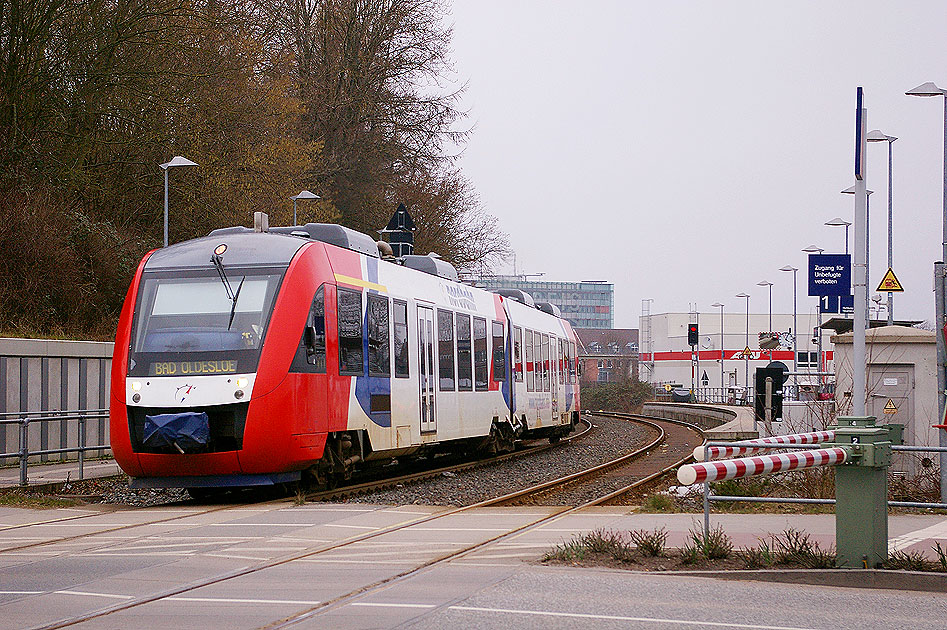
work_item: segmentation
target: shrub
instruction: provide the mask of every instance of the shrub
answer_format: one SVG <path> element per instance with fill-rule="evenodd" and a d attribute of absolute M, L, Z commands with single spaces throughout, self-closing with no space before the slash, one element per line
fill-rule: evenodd
<path fill-rule="evenodd" d="M 700 557 L 700 549 L 698 545 L 692 545 L 685 543 L 681 549 L 681 562 L 685 565 L 691 565 L 697 563 Z"/>
<path fill-rule="evenodd" d="M 929 564 L 922 553 L 916 552 L 895 551 L 889 555 L 888 560 L 883 564 L 884 568 L 889 569 L 917 571 L 923 571 L 928 570 Z"/>
<path fill-rule="evenodd" d="M 764 540 L 760 540 L 757 546 L 744 549 L 742 553 L 742 558 L 747 569 L 756 569 L 769 567 L 773 565 L 774 561 L 774 556 L 773 551 L 769 544 Z"/>
<path fill-rule="evenodd" d="M 705 558 L 710 559 L 725 559 L 729 557 L 733 548 L 733 543 L 729 536 L 723 530 L 719 525 L 711 529 L 705 538 L 703 531 L 694 529 L 690 530 L 690 538 L 694 545 Z"/>
<path fill-rule="evenodd" d="M 647 556 L 656 557 L 664 555 L 668 531 L 664 527 L 660 527 L 650 531 L 642 530 L 635 530 L 629 533 L 631 541 L 639 552 Z"/>
<path fill-rule="evenodd" d="M 940 567 L 940 571 L 947 572 L 947 550 L 942 548 L 940 542 L 937 542 L 932 548 L 938 556 L 938 560 Z"/>
<path fill-rule="evenodd" d="M 586 554 L 586 548 L 582 545 L 580 541 L 574 540 L 568 543 L 560 544 L 544 555 L 541 560 L 544 562 L 551 561 L 576 562 L 583 560 Z"/>

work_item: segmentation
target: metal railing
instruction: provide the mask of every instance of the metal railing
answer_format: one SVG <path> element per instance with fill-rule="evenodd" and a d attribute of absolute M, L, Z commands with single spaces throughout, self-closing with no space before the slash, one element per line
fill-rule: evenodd
<path fill-rule="evenodd" d="M 0 460 L 11 458 L 19 458 L 20 485 L 25 486 L 28 482 L 28 466 L 30 457 L 78 453 L 78 479 L 84 479 L 85 454 L 90 451 L 110 450 L 110 443 L 86 446 L 86 424 L 88 420 L 100 420 L 109 418 L 109 409 L 98 409 L 94 410 L 77 410 L 0 413 L 0 425 L 19 425 L 19 439 L 17 452 L 0 453 Z M 31 424 L 45 422 L 76 422 L 78 426 L 77 431 L 77 446 L 49 449 L 29 450 L 29 430 Z M 65 435 L 60 443 L 69 443 Z"/>

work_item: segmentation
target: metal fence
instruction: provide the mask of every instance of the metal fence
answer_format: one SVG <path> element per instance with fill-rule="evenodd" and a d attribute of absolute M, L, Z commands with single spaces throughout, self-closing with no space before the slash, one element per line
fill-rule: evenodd
<path fill-rule="evenodd" d="M 84 465 L 86 453 L 99 450 L 103 454 L 111 448 L 108 442 L 91 445 L 86 445 L 86 425 L 89 420 L 99 421 L 108 420 L 109 409 L 50 411 L 32 412 L 16 412 L 0 414 L 0 425 L 19 425 L 18 450 L 14 452 L 0 453 L 0 461 L 7 459 L 18 459 L 20 471 L 20 484 L 26 486 L 28 481 L 28 466 L 31 458 L 46 461 L 50 455 L 60 455 L 62 459 L 66 459 L 73 453 L 77 454 L 78 462 L 78 479 L 84 479 Z M 52 422 L 59 423 L 60 427 L 61 444 L 68 444 L 69 426 L 74 424 L 76 428 L 76 446 L 70 447 L 30 449 L 30 425 L 35 424 L 42 426 Z"/>

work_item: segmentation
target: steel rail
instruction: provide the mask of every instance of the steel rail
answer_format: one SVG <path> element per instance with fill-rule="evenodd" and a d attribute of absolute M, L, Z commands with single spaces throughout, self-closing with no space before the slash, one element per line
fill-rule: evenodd
<path fill-rule="evenodd" d="M 359 534 L 312 549 L 296 552 L 207 578 L 203 578 L 156 593 L 121 602 L 92 611 L 39 626 L 34 630 L 54 630 L 75 625 L 195 590 L 321 554 L 411 527 L 478 508 L 495 506 L 512 498 L 518 492 L 416 518 L 411 519 L 370 532 Z M 451 552 L 396 575 L 378 581 L 314 606 L 288 617 L 269 624 L 265 628 L 281 628 L 296 624 L 318 613 L 342 604 L 348 600 L 381 588 L 395 581 L 400 581 L 436 565 L 466 555 L 493 543 L 517 534 L 554 521 L 564 516 L 598 504 L 601 498 L 573 507 L 564 507 L 553 513 L 482 542 Z M 225 506 L 220 509 L 227 509 L 233 506 Z"/>
<path fill-rule="evenodd" d="M 566 516 L 587 508 L 599 505 L 605 501 L 646 483 L 673 470 L 679 464 L 676 463 L 639 480 L 629 486 L 577 506 L 564 507 L 531 523 L 526 524 L 483 541 L 424 562 L 420 565 L 393 576 L 382 579 L 326 601 L 267 625 L 261 627 L 261 630 L 282 630 L 312 618 L 318 614 L 336 609 L 355 599 L 372 593 L 425 572 L 441 564 L 461 558 L 508 538 L 554 522 Z M 444 516 L 475 507 L 493 506 L 521 494 L 523 490 L 512 493 L 443 514 Z M 652 420 L 664 420 L 703 432 L 696 426 L 680 421 L 649 417 Z M 618 415 L 599 413 L 594 415 L 607 415 L 611 417 L 619 417 Z M 634 414 L 622 414 L 630 419 Z"/>
<path fill-rule="evenodd" d="M 307 494 L 306 499 L 312 501 L 320 501 L 347 497 L 378 490 L 391 488 L 399 484 L 409 483 L 436 477 L 446 472 L 462 471 L 495 464 L 520 457 L 543 452 L 553 449 L 562 444 L 585 437 L 591 432 L 593 426 L 588 420 L 580 419 L 587 426 L 584 430 L 562 439 L 558 442 L 535 446 L 487 458 L 470 461 L 395 477 L 388 477 L 378 480 L 343 486 L 330 490 Z"/>
<path fill-rule="evenodd" d="M 349 496 L 402 483 L 436 476 L 448 471 L 463 470 L 488 465 L 521 456 L 541 452 L 586 436 L 594 426 L 587 420 L 580 419 L 586 426 L 584 430 L 561 440 L 559 443 L 537 446 L 523 450 L 492 457 L 392 478 L 337 488 L 331 491 L 306 495 L 306 500 L 320 500 L 342 496 Z M 82 538 L 177 520 L 194 516 L 199 516 L 228 509 L 237 509 L 245 504 L 228 504 L 175 517 L 119 526 L 86 533 L 63 537 L 0 549 L 0 554 L 73 540 Z M 0 532 L 41 525 L 47 525 L 101 516 L 104 512 L 94 512 L 89 514 L 75 515 L 35 522 L 25 523 L 0 527 Z M 252 505 L 267 505 L 290 501 L 290 497 L 280 497 L 272 500 L 253 502 Z M 165 504 L 165 506 L 181 505 L 181 501 Z"/>
<path fill-rule="evenodd" d="M 595 477 L 640 457 L 665 441 L 667 432 L 655 422 L 628 417 L 623 419 L 631 420 L 658 430 L 659 434 L 657 438 L 643 447 L 614 459 L 587 469 L 516 491 L 498 499 L 496 505 L 502 505 L 525 497 L 543 494 L 555 488 L 560 488 L 580 480 Z M 602 415 L 608 417 L 608 414 L 601 413 L 592 415 Z"/>

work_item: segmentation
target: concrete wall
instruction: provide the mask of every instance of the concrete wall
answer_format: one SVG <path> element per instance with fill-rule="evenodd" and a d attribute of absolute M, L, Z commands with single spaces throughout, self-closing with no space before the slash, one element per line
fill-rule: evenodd
<path fill-rule="evenodd" d="M 111 360 L 114 344 L 106 342 L 68 341 L 0 338 L 0 414 L 8 414 L 0 417 L 9 418 L 11 413 L 58 410 L 100 409 L 109 407 L 109 395 Z M 73 447 L 78 445 L 78 423 L 74 421 L 56 421 L 30 424 L 30 450 Z M 85 440 L 87 445 L 109 444 L 108 419 L 87 422 Z M 0 454 L 19 450 L 19 427 L 15 425 L 0 425 Z M 12 458 L 0 458 L 0 465 L 10 465 L 17 462 Z M 47 459 L 60 459 L 54 455 Z"/>

